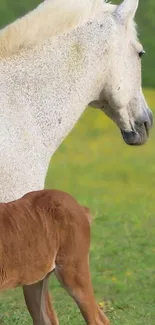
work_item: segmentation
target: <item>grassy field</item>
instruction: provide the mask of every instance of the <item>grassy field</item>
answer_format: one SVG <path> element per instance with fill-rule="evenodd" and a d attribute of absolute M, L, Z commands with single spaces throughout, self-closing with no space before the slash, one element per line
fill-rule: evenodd
<path fill-rule="evenodd" d="M 136 148 L 125 146 L 119 131 L 113 123 L 100 112 L 88 108 L 72 132 L 54 156 L 50 165 L 46 181 L 46 186 L 65 190 L 72 194 L 82 203 L 90 207 L 94 216 L 92 227 L 92 235 L 90 259 L 92 277 L 96 298 L 101 307 L 105 309 L 113 325 L 154 325 L 155 319 L 155 143 L 155 130 L 152 130 L 148 143 L 144 146 Z M 11 324 L 30 325 L 31 321 L 24 304 L 21 290 L 17 289 L 1 294 L 0 299 L 0 324 L 13 325 Z M 77 308 L 71 299 L 60 286 L 53 276 L 50 283 L 55 302 L 55 306 L 59 316 L 60 324 L 69 325 L 79 325 L 84 323 Z M 155 92 L 150 90 L 145 92 L 150 106 L 155 109 Z"/>

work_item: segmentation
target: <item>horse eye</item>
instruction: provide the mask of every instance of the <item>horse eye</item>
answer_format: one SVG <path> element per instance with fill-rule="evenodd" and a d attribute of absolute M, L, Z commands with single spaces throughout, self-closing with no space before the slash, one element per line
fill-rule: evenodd
<path fill-rule="evenodd" d="M 142 56 L 146 53 L 143 49 L 140 53 L 139 51 L 139 57 L 142 58 Z"/>

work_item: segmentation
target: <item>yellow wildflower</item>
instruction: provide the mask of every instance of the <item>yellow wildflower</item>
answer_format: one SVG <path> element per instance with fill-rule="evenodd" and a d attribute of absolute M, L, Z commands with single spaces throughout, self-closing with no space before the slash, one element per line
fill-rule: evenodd
<path fill-rule="evenodd" d="M 103 302 L 99 302 L 98 304 L 101 309 L 103 309 L 105 305 L 106 304 L 102 301 Z"/>
<path fill-rule="evenodd" d="M 127 273 L 126 271 L 126 276 L 129 277 L 133 274 L 131 273 L 133 272 L 129 271 Z"/>

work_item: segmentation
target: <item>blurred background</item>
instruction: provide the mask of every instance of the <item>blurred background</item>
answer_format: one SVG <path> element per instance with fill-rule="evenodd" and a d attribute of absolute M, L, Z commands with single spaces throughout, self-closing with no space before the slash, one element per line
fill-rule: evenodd
<path fill-rule="evenodd" d="M 46 180 L 46 187 L 62 189 L 74 195 L 81 203 L 90 207 L 93 213 L 92 236 L 90 258 L 91 273 L 96 297 L 99 304 L 106 312 L 114 325 L 140 325 L 144 323 L 154 325 L 155 313 L 155 194 L 155 129 L 151 130 L 149 141 L 142 147 L 128 147 L 123 141 L 119 131 L 114 123 L 101 112 L 87 108 L 80 120 L 52 158 Z M 142 62 L 143 87 L 146 98 L 152 110 L 155 111 L 155 0 L 140 0 L 139 8 L 137 12 L 136 19 L 140 39 L 144 46 L 146 54 Z M 22 292 L 18 289 L 6 293 L 0 296 L 0 320 L 8 325 L 17 324 L 32 324 L 24 306 Z M 55 300 L 55 305 L 59 315 L 60 323 L 67 325 L 76 325 L 83 324 L 81 317 L 73 302 L 53 278 L 50 284 Z M 38 5 L 42 1 L 36 0 L 0 0 L 0 26 L 3 27 Z M 116 4 L 121 1 L 111 1 Z"/>

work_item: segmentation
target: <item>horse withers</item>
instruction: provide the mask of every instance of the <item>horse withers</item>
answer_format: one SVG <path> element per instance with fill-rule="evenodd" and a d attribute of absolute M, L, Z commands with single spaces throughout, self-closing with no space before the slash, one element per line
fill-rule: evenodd
<path fill-rule="evenodd" d="M 91 215 L 89 209 L 80 205 L 71 195 L 57 190 L 44 190 L 29 193 L 20 199 L 9 203 L 0 203 L 0 227 L 1 231 L 0 242 L 0 290 L 12 288 L 19 286 L 23 287 L 24 294 L 27 307 L 32 317 L 34 325 L 58 325 L 58 320 L 54 310 L 50 301 L 47 285 L 50 274 L 54 272 L 60 282 L 77 303 L 87 324 L 92 325 L 106 325 L 110 323 L 107 318 L 102 312 L 95 301 L 93 291 L 89 269 L 89 255 Z"/>

